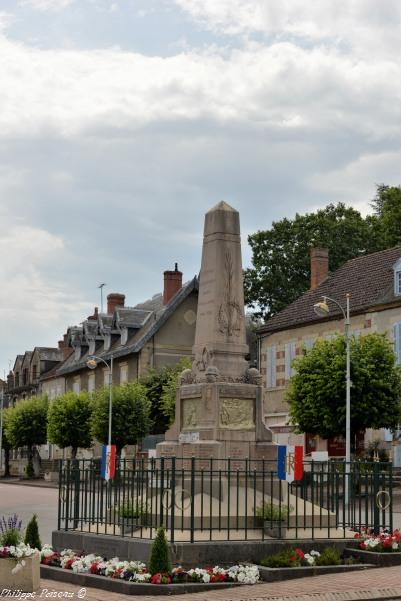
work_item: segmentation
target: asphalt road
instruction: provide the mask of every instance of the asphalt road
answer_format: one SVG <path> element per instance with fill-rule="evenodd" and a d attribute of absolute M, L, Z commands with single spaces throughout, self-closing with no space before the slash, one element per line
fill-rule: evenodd
<path fill-rule="evenodd" d="M 32 486 L 5 484 L 0 484 L 0 520 L 3 515 L 7 517 L 16 513 L 22 521 L 22 528 L 25 529 L 28 522 L 34 513 L 38 515 L 39 530 L 42 543 L 51 543 L 51 531 L 57 528 L 57 511 L 58 489 L 52 488 L 44 488 Z"/>

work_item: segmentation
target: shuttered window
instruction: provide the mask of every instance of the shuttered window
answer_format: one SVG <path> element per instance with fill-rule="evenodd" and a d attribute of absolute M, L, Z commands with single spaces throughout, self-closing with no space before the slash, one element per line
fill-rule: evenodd
<path fill-rule="evenodd" d="M 397 322 L 399 323 L 394 324 L 393 329 L 394 347 L 394 351 L 396 356 L 396 360 L 397 364 L 401 364 L 401 322 Z"/>
<path fill-rule="evenodd" d="M 292 367 L 292 363 L 296 356 L 296 342 L 290 342 L 285 345 L 285 380 L 289 380 L 292 375 L 293 375 L 294 371 Z"/>
<path fill-rule="evenodd" d="M 267 388 L 276 387 L 276 345 L 267 348 L 267 367 L 266 371 L 267 377 Z"/>

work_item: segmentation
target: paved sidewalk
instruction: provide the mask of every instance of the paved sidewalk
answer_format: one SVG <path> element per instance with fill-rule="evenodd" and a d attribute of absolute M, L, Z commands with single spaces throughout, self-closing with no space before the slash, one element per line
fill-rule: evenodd
<path fill-rule="evenodd" d="M 8 478 L 0 477 L 0 484 L 6 484 L 26 486 L 30 486 L 42 488 L 58 488 L 58 482 L 50 482 L 43 479 L 45 478 L 31 479 L 27 479 L 16 477 L 12 477 Z"/>
<path fill-rule="evenodd" d="M 263 601 L 267 600 L 278 601 L 343 601 L 385 599 L 401 599 L 401 568 L 397 566 L 389 568 L 381 568 L 358 572 L 318 576 L 275 583 L 266 583 L 255 585 L 204 593 L 169 596 L 169 601 Z M 75 593 L 73 599 L 84 599 L 88 601 L 160 601 L 161 596 L 126 596 L 95 589 L 82 589 L 82 587 L 42 579 L 40 586 L 48 592 L 53 591 L 62 592 L 66 591 Z M 40 590 L 36 598 L 40 598 Z"/>

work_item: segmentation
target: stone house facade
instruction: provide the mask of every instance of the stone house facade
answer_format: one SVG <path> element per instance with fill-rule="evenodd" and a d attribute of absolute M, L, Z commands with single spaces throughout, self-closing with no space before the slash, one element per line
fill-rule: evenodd
<path fill-rule="evenodd" d="M 282 443 L 305 444 L 306 452 L 317 450 L 328 450 L 330 455 L 344 455 L 343 440 L 324 441 L 304 435 L 295 435 L 288 423 L 288 407 L 285 399 L 288 382 L 293 372 L 293 359 L 312 346 L 317 338 L 328 338 L 344 332 L 344 319 L 339 309 L 330 302 L 330 315 L 322 319 L 314 313 L 313 306 L 325 295 L 333 298 L 345 307 L 346 293 L 350 293 L 350 333 L 357 336 L 372 333 L 386 333 L 393 342 L 397 362 L 401 364 L 401 246 L 364 256 L 349 261 L 333 273 L 328 272 L 328 251 L 324 249 L 311 249 L 311 288 L 294 302 L 274 316 L 258 329 L 259 346 L 260 350 L 259 365 L 265 389 L 264 403 L 266 424 L 274 431 L 276 441 Z M 368 431 L 365 437 L 365 444 L 374 439 L 388 437 L 388 433 Z"/>

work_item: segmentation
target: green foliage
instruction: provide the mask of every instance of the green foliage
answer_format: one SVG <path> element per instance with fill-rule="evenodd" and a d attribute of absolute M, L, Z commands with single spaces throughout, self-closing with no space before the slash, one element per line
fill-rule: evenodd
<path fill-rule="evenodd" d="M 150 417 L 150 403 L 147 397 L 145 385 L 137 382 L 131 382 L 118 387 L 113 387 L 112 432 L 112 444 L 116 444 L 118 454 L 124 446 L 136 444 L 150 431 L 152 424 Z M 107 387 L 93 393 L 93 412 L 91 422 L 91 429 L 93 437 L 103 444 L 107 444 L 108 438 L 109 408 L 109 388 Z"/>
<path fill-rule="evenodd" d="M 92 404 L 88 394 L 85 390 L 77 394 L 73 392 L 69 392 L 55 399 L 50 405 L 48 413 L 48 438 L 51 443 L 56 444 L 61 448 L 72 447 L 72 456 L 74 459 L 78 448 L 86 448 L 90 447 L 92 442 L 90 428 L 92 409 Z"/>
<path fill-rule="evenodd" d="M 280 506 L 271 502 L 266 501 L 261 507 L 256 508 L 256 517 L 257 517 L 265 521 L 282 521 L 286 520 L 288 516 L 292 509 L 290 505 L 289 509 L 285 506 Z"/>
<path fill-rule="evenodd" d="M 323 566 L 340 565 L 342 562 L 340 555 L 337 549 L 333 547 L 327 547 L 321 552 L 320 556 L 315 556 L 315 566 Z"/>
<path fill-rule="evenodd" d="M 316 212 L 303 215 L 296 214 L 294 219 L 285 218 L 277 222 L 273 222 L 271 229 L 257 232 L 247 237 L 253 253 L 252 261 L 253 267 L 244 271 L 245 301 L 251 308 L 258 308 L 256 315 L 268 318 L 292 302 L 310 287 L 310 262 L 309 253 L 312 246 L 328 247 L 329 251 L 329 267 L 332 272 L 349 259 L 377 250 L 381 248 L 373 231 L 376 225 L 376 220 L 370 221 L 364 219 L 357 211 L 340 203 L 336 205 L 331 204 Z"/>
<path fill-rule="evenodd" d="M 21 542 L 22 538 L 21 534 L 19 530 L 15 528 L 13 528 L 6 530 L 0 537 L 0 546 L 5 546 L 9 547 L 12 546 L 16 546 Z"/>
<path fill-rule="evenodd" d="M 31 548 L 35 548 L 41 550 L 42 546 L 39 534 L 39 530 L 36 513 L 34 514 L 28 524 L 26 530 L 24 542 L 27 546 L 29 544 Z"/>
<path fill-rule="evenodd" d="M 33 461 L 28 461 L 28 463 L 25 467 L 24 469 L 25 477 L 29 479 L 34 478 L 35 474 L 34 468 L 32 462 Z"/>
<path fill-rule="evenodd" d="M 297 428 L 299 432 L 307 432 L 327 438 L 344 434 L 346 409 L 345 402 L 346 387 L 345 378 L 346 359 L 344 337 L 338 336 L 330 340 L 317 340 L 312 349 L 294 361 L 295 375 L 291 378 L 287 398 L 289 404 L 291 421 Z M 400 369 L 396 366 L 392 344 L 384 335 L 372 334 L 358 338 L 351 337 L 351 426 L 353 433 L 370 428 L 376 429 L 385 428 L 395 429 L 401 418 L 401 380 Z"/>
<path fill-rule="evenodd" d="M 300 559 L 296 553 L 293 548 L 286 548 L 281 551 L 275 554 L 271 555 L 266 558 L 261 560 L 261 565 L 272 568 L 293 567 L 299 567 L 301 564 Z"/>
<path fill-rule="evenodd" d="M 372 204 L 375 211 L 377 228 L 384 247 L 389 248 L 401 244 L 401 186 L 392 187 L 382 184 L 377 187 L 377 194 Z"/>
<path fill-rule="evenodd" d="M 147 505 L 139 501 L 129 502 L 122 504 L 118 507 L 118 513 L 120 517 L 128 519 L 141 518 L 147 519 L 149 512 Z"/>
<path fill-rule="evenodd" d="M 179 377 L 183 370 L 192 367 L 192 361 L 188 358 L 183 358 L 176 366 L 172 367 L 167 366 L 159 370 L 152 369 L 148 373 L 142 380 L 142 382 L 146 388 L 147 392 L 147 396 L 151 404 L 151 418 L 153 421 L 152 433 L 157 434 L 164 433 L 174 420 L 176 392 Z"/>
<path fill-rule="evenodd" d="M 157 573 L 166 574 L 171 572 L 171 563 L 169 557 L 169 550 L 164 528 L 160 527 L 157 531 L 156 537 L 152 545 L 151 555 L 149 565 L 149 571 L 152 576 Z"/>
<path fill-rule="evenodd" d="M 47 442 L 47 418 L 48 402 L 47 397 L 31 397 L 31 398 L 18 402 L 15 407 L 9 408 L 5 425 L 6 436 L 12 448 L 27 446 L 28 450 L 29 461 L 26 473 L 27 477 L 31 477 L 34 475 L 32 463 L 32 446 L 44 444 Z"/>

